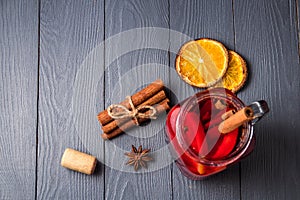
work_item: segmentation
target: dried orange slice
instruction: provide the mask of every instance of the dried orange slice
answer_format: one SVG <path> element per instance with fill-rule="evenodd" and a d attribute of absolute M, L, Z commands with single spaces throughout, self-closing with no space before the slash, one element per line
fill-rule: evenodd
<path fill-rule="evenodd" d="M 225 74 L 220 82 L 219 82 L 214 86 L 219 87 L 223 87 L 228 89 L 235 93 L 236 92 L 243 86 L 247 78 L 248 73 L 247 70 L 246 63 L 242 57 L 237 53 L 233 51 L 229 50 L 228 52 L 229 60 L 228 68 Z"/>
<path fill-rule="evenodd" d="M 176 70 L 183 80 L 189 84 L 198 87 L 207 87 L 211 86 L 217 82 L 222 78 L 226 71 L 228 66 L 228 54 L 227 50 L 222 43 L 211 39 L 203 39 L 205 38 L 192 41 L 190 41 L 183 45 L 180 50 L 176 59 Z"/>

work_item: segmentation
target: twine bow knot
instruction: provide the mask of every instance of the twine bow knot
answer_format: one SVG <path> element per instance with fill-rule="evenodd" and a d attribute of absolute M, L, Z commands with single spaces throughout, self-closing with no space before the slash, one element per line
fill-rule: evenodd
<path fill-rule="evenodd" d="M 132 118 L 137 126 L 139 125 L 138 118 L 156 119 L 156 116 L 157 110 L 152 106 L 147 105 L 136 108 L 133 104 L 132 100 L 130 96 L 126 96 L 127 100 L 128 99 L 131 109 L 131 110 L 128 109 L 124 106 L 120 104 L 114 104 L 110 105 L 107 109 L 108 113 L 108 115 L 114 119 Z M 145 109 L 147 109 L 151 112 L 147 113 L 143 113 L 140 111 Z"/>

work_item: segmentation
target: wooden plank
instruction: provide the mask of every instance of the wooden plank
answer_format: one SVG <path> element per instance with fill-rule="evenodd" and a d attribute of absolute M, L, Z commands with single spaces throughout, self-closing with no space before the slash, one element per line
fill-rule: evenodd
<path fill-rule="evenodd" d="M 168 28 L 168 1 L 149 1 L 132 0 L 122 1 L 112 0 L 106 2 L 105 31 L 106 38 L 105 49 L 106 53 L 105 62 L 106 69 L 105 80 L 105 91 L 106 107 L 113 103 L 117 103 L 124 99 L 126 95 L 130 95 L 160 77 L 168 86 L 169 75 L 168 58 L 168 53 L 162 50 L 168 50 L 168 30 L 151 29 L 145 29 L 131 30 L 135 28 L 146 27 L 161 27 Z M 136 128 L 127 132 L 121 136 L 110 141 L 105 141 L 105 160 L 107 165 L 105 173 L 105 195 L 107 199 L 170 199 L 172 194 L 171 177 L 171 169 L 169 164 L 162 168 L 162 158 L 164 158 L 163 149 L 166 145 L 164 139 L 164 116 L 161 119 L 153 121 L 147 126 Z M 147 170 L 140 170 L 141 174 L 134 172 L 131 166 L 125 166 L 126 159 L 123 153 L 131 150 L 131 144 L 136 146 L 143 145 L 144 148 L 151 148 L 156 160 L 150 163 Z M 153 49 L 145 49 L 145 48 L 153 47 Z"/>
<path fill-rule="evenodd" d="M 260 122 L 256 125 L 255 130 L 257 138 L 257 145 L 255 151 L 249 158 L 242 162 L 241 181 L 241 187 L 242 199 L 296 199 L 300 197 L 299 182 L 300 177 L 299 164 L 299 158 L 300 150 L 298 147 L 300 141 L 299 128 L 299 113 L 300 107 L 299 100 L 300 94 L 299 75 L 300 77 L 297 32 L 296 9 L 295 1 L 271 1 L 265 0 L 256 2 L 252 1 L 234 1 L 234 13 L 236 32 L 236 50 L 245 57 L 248 62 L 250 73 L 250 77 L 246 86 L 241 94 L 242 98 L 248 103 L 261 99 L 268 101 L 270 109 L 270 113 Z"/>
<path fill-rule="evenodd" d="M 0 199 L 34 199 L 35 195 L 35 173 L 36 151 L 36 135 L 37 109 L 38 45 L 38 1 L 13 1 L 1 1 L 0 4 L 0 67 L 1 65 L 0 74 L 0 110 L 1 114 L 0 119 L 0 194 Z"/>
<path fill-rule="evenodd" d="M 95 77 L 90 74 L 97 75 L 92 65 L 95 64 L 94 55 L 90 56 L 92 51 L 104 38 L 103 24 L 104 14 L 104 1 L 87 1 L 83 0 L 67 1 L 52 1 L 42 0 L 41 4 L 40 19 L 41 23 L 40 28 L 40 92 L 39 115 L 39 143 L 37 199 L 99 199 L 103 198 L 104 186 L 103 166 L 99 163 L 95 175 L 89 176 L 68 170 L 60 166 L 60 160 L 64 150 L 68 147 L 91 154 L 95 154 L 91 145 L 97 145 L 101 151 L 96 155 L 99 160 L 99 155 L 103 154 L 103 144 L 101 140 L 92 143 L 86 142 L 94 135 L 98 135 L 99 127 L 97 123 L 92 124 L 87 130 L 82 129 L 89 123 L 90 115 L 94 116 L 94 122 L 96 122 L 96 108 L 94 113 L 84 113 L 85 108 L 90 108 L 93 106 L 97 96 L 97 106 L 103 107 L 103 100 L 102 96 L 103 88 L 103 79 L 100 81 L 101 75 L 99 72 L 97 92 L 95 88 L 89 88 Z M 86 98 L 74 106 L 74 101 L 82 92 Z M 100 64 L 104 64 L 103 59 L 97 60 Z M 82 115 L 78 117 L 78 113 L 83 113 Z M 91 136 L 86 134 L 86 130 Z M 86 90 L 90 90 L 89 94 Z"/>
<path fill-rule="evenodd" d="M 170 26 L 171 30 L 175 30 L 187 35 L 192 39 L 199 38 L 210 38 L 218 40 L 225 44 L 227 48 L 232 49 L 234 48 L 234 40 L 232 6 L 232 1 L 174 1 L 170 0 Z M 181 174 L 176 165 L 174 165 L 173 178 L 173 183 L 174 199 L 237 199 L 240 197 L 239 172 L 239 166 L 237 165 L 219 174 L 202 181 L 193 181 L 188 179 Z M 171 91 L 179 91 L 176 98 L 180 101 L 201 90 L 194 88 L 182 82 L 175 71 L 171 77 Z M 182 39 L 179 44 L 178 39 L 171 39 L 171 50 L 175 50 L 175 54 L 172 52 L 170 63 L 173 72 L 174 70 L 175 56 L 181 45 L 189 39 L 188 37 Z"/>
<path fill-rule="evenodd" d="M 300 4 L 299 0 L 296 0 L 296 19 L 297 23 L 298 37 L 298 47 L 299 57 L 300 55 L 300 40 L 299 42 L 300 34 L 300 12 L 299 14 L 300 10 Z"/>

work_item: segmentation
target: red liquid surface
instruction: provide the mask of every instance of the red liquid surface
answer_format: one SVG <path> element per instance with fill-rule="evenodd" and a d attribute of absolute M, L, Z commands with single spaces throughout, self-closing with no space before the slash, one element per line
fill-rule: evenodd
<path fill-rule="evenodd" d="M 210 161 L 225 159 L 235 148 L 236 145 L 239 138 L 239 130 L 238 128 L 227 134 L 221 134 L 218 130 L 218 125 L 223 121 L 221 117 L 224 113 L 230 110 L 235 110 L 230 102 L 223 102 L 225 108 L 222 108 L 215 106 L 217 99 L 212 98 L 200 102 L 186 113 L 181 119 L 182 121 L 182 137 L 186 146 L 179 145 L 178 137 L 176 137 L 176 122 L 180 109 L 180 105 L 176 105 L 170 112 L 167 119 L 166 126 L 167 133 L 170 139 L 176 155 L 180 161 L 182 167 L 196 175 L 206 176 L 225 169 L 227 167 L 215 167 L 201 164 L 196 160 L 199 158 L 203 158 Z"/>

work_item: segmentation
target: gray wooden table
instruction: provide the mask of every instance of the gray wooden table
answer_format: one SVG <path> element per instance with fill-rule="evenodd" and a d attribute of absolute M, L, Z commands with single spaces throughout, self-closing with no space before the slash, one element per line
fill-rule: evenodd
<path fill-rule="evenodd" d="M 120 0 L 0 0 L 0 7 L 0 140 L 0 199 L 244 199 L 300 199 L 300 172 L 299 157 L 300 153 L 299 114 L 300 109 L 299 20 L 299 0 L 214 0 L 210 1 L 200 0 Z M 227 48 L 235 50 L 245 58 L 248 64 L 250 75 L 247 85 L 237 95 L 246 103 L 261 99 L 268 101 L 271 111 L 265 119 L 256 125 L 257 144 L 254 152 L 246 159 L 222 173 L 202 181 L 193 181 L 184 177 L 173 163 L 147 173 L 130 173 L 125 166 L 121 170 L 111 166 L 116 158 L 117 147 L 126 151 L 130 149 L 131 144 L 141 144 L 156 151 L 165 146 L 163 129 L 158 121 L 158 131 L 152 132 L 156 125 L 145 127 L 141 131 L 144 137 L 135 136 L 130 133 L 117 138 L 108 143 L 104 142 L 100 136 L 101 131 L 96 119 L 97 113 L 115 101 L 123 99 L 126 92 L 133 92 L 156 78 L 162 78 L 165 82 L 174 103 L 187 97 L 199 90 L 191 87 L 181 81 L 174 71 L 174 60 L 179 46 L 189 38 L 201 37 L 215 38 L 225 44 Z M 94 175 L 89 176 L 68 170 L 60 166 L 60 160 L 63 150 L 68 147 L 96 155 L 100 162 Z M 113 37 L 133 30 L 129 35 L 134 37 Z M 123 84 L 130 80 L 134 87 Z"/>

